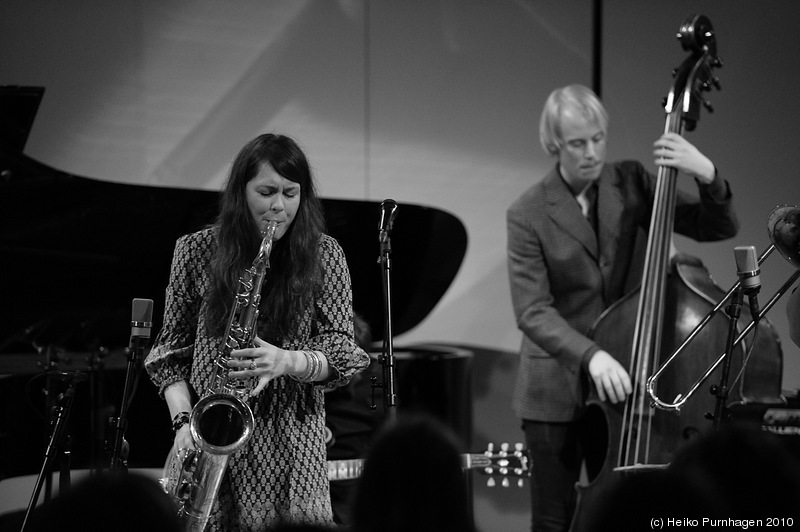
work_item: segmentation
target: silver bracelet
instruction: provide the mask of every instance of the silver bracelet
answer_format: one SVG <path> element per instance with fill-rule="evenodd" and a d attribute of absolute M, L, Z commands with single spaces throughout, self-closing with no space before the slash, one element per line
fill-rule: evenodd
<path fill-rule="evenodd" d="M 307 367 L 303 374 L 298 376 L 290 375 L 291 378 L 299 382 L 309 382 L 313 374 L 314 370 L 313 363 L 311 357 L 307 351 L 300 351 L 306 359 Z"/>
<path fill-rule="evenodd" d="M 308 377 L 309 382 L 313 382 L 318 380 L 321 374 L 322 368 L 322 362 L 319 353 L 313 351 L 307 352 L 314 361 L 312 374 Z"/>

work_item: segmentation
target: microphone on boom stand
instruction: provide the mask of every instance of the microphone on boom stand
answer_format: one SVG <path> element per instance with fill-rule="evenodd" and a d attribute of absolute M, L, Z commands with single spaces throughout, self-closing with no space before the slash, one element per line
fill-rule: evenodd
<path fill-rule="evenodd" d="M 716 398 L 716 404 L 714 413 L 712 417 L 714 427 L 717 431 L 723 422 L 729 419 L 730 414 L 727 408 L 727 401 L 729 394 L 729 386 L 728 382 L 737 331 L 737 325 L 740 315 L 743 297 L 747 295 L 754 325 L 757 325 L 759 318 L 759 308 L 757 296 L 761 286 L 760 273 L 756 251 L 754 246 L 735 246 L 734 251 L 734 257 L 736 262 L 739 284 L 734 292 L 726 312 L 729 319 L 729 327 L 719 384 L 711 386 L 711 392 Z M 743 366 L 746 364 L 750 354 L 746 354 Z"/>

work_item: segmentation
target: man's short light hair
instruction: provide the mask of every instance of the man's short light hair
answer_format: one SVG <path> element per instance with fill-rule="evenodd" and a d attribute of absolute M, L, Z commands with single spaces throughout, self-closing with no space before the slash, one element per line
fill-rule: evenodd
<path fill-rule="evenodd" d="M 545 151 L 551 155 L 557 155 L 564 145 L 564 141 L 561 130 L 561 117 L 565 107 L 579 110 L 587 120 L 594 122 L 606 133 L 609 121 L 608 114 L 600 100 L 592 90 L 580 84 L 573 84 L 554 90 L 549 96 L 545 103 L 540 120 L 540 142 Z"/>

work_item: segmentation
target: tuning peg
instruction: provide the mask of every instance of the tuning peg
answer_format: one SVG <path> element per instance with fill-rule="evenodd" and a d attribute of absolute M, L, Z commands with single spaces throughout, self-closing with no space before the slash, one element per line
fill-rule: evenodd
<path fill-rule="evenodd" d="M 509 448 L 509 444 L 507 443 L 502 443 L 500 447 L 501 450 L 499 454 L 502 456 L 507 456 Z"/>
<path fill-rule="evenodd" d="M 487 481 L 487 486 L 490 487 L 495 487 L 496 483 L 495 479 L 493 477 L 489 477 L 489 478 Z"/>
<path fill-rule="evenodd" d="M 508 478 L 506 477 L 504 477 L 501 482 L 502 487 L 507 488 L 510 486 L 510 482 Z"/>
<path fill-rule="evenodd" d="M 702 101 L 703 105 L 707 110 L 709 113 L 713 113 L 714 109 L 709 99 L 703 99 Z"/>
<path fill-rule="evenodd" d="M 707 81 L 705 81 L 701 84 L 700 89 L 707 92 L 711 90 L 712 86 L 718 90 L 721 90 L 721 88 L 718 77 L 714 76 Z"/>

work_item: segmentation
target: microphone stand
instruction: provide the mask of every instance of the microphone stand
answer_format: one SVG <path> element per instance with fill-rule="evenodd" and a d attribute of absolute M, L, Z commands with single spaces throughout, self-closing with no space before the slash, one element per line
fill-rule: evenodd
<path fill-rule="evenodd" d="M 127 357 L 126 373 L 120 410 L 118 417 L 110 419 L 110 424 L 113 431 L 113 437 L 110 455 L 109 470 L 125 473 L 127 469 L 128 448 L 124 436 L 127 425 L 128 409 L 135 387 L 135 376 L 141 360 L 143 349 L 142 342 L 132 339 L 130 348 L 126 349 Z"/>
<path fill-rule="evenodd" d="M 133 304 L 131 327 L 132 331 L 128 348 L 126 348 L 127 359 L 126 374 L 119 416 L 109 420 L 113 430 L 113 443 L 111 447 L 109 469 L 112 471 L 127 472 L 127 461 L 129 449 L 124 437 L 127 426 L 129 404 L 131 403 L 138 379 L 138 373 L 146 345 L 150 337 L 150 329 L 152 325 L 152 300 L 134 299 Z"/>
<path fill-rule="evenodd" d="M 69 416 L 74 399 L 75 393 L 75 378 L 70 378 L 67 390 L 57 398 L 54 408 L 54 417 L 52 423 L 52 427 L 51 436 L 45 454 L 45 458 L 36 482 L 32 496 L 28 505 L 25 517 L 22 525 L 21 532 L 24 532 L 26 526 L 39 498 L 45 477 L 49 472 L 53 461 L 58 451 L 63 445 L 63 441 Z M 59 485 L 64 486 L 64 478 Z"/>
<path fill-rule="evenodd" d="M 91 432 L 94 436 L 91 440 L 92 469 L 98 472 L 102 469 L 107 451 L 105 438 L 107 426 L 105 419 L 105 410 L 107 406 L 105 401 L 106 379 L 105 358 L 108 354 L 108 350 L 104 347 L 100 347 L 89 354 L 89 375 L 88 379 L 89 397 L 89 402 L 91 406 L 90 427 Z"/>
<path fill-rule="evenodd" d="M 716 398 L 715 411 L 713 415 L 713 426 L 714 430 L 718 430 L 723 419 L 727 420 L 729 413 L 726 404 L 729 394 L 728 385 L 728 381 L 735 342 L 735 338 L 737 334 L 737 326 L 741 311 L 743 299 L 743 290 L 740 284 L 736 289 L 730 303 L 725 312 L 729 317 L 729 327 L 719 385 L 711 385 L 710 391 Z"/>
<path fill-rule="evenodd" d="M 384 341 L 383 345 L 384 349 L 380 359 L 383 369 L 383 381 L 382 385 L 384 393 L 384 412 L 390 422 L 397 418 L 396 406 L 397 398 L 396 394 L 395 363 L 393 348 L 391 289 L 391 240 L 388 230 L 381 230 L 379 238 L 380 248 L 379 262 L 382 266 L 382 282 L 385 316 Z"/>

